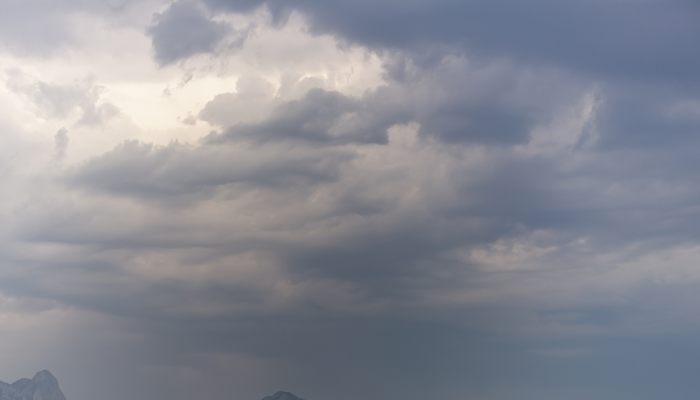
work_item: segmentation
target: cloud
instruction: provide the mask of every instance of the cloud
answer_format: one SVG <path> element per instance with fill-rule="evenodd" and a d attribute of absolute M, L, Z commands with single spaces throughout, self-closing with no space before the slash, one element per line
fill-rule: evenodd
<path fill-rule="evenodd" d="M 13 255 L 23 266 L 19 275 L 4 277 L 4 293 L 44 298 L 130 320 L 147 339 L 159 338 L 157 359 L 170 358 L 157 372 L 171 376 L 174 368 L 199 384 L 209 381 L 198 374 L 235 367 L 243 359 L 262 368 L 253 378 L 259 391 L 274 381 L 291 382 L 287 364 L 305 358 L 304 368 L 295 367 L 297 384 L 320 397 L 341 390 L 340 398 L 351 398 L 352 388 L 347 381 L 348 366 L 361 372 L 352 373 L 353 385 L 380 399 L 387 381 L 400 385 L 407 395 L 445 390 L 479 394 L 486 390 L 457 386 L 444 376 L 443 368 L 473 371 L 468 383 L 489 382 L 489 386 L 518 374 L 500 369 L 510 362 L 549 365 L 550 355 L 530 356 L 517 341 L 532 330 L 547 338 L 565 333 L 579 337 L 612 330 L 633 331 L 644 321 L 654 321 L 650 288 L 644 288 L 644 281 L 693 272 L 682 267 L 693 252 L 677 256 L 661 276 L 654 260 L 640 270 L 644 256 L 658 251 L 667 232 L 639 232 L 639 225 L 666 219 L 664 208 L 654 211 L 655 198 L 645 195 L 638 205 L 629 204 L 634 195 L 599 196 L 609 182 L 593 173 L 600 159 L 594 149 L 582 149 L 573 154 L 522 155 L 518 146 L 481 149 L 420 140 L 418 125 L 391 128 L 387 145 L 336 144 L 355 155 L 346 159 L 337 172 L 309 186 L 284 179 L 295 171 L 288 163 L 300 154 L 323 154 L 336 159 L 335 149 L 313 145 L 281 146 L 282 138 L 251 148 L 238 141 L 191 146 L 174 144 L 163 148 L 131 142 L 80 166 L 69 186 L 53 193 L 52 208 L 35 203 L 38 213 L 24 212 L 22 222 L 26 253 Z M 324 385 L 312 384 L 329 365 Z M 500 330 L 511 332 L 496 339 L 487 339 Z M 270 184 L 266 171 L 283 181 Z M 623 216 L 612 214 L 621 207 L 630 208 Z M 633 248 L 638 242 L 651 246 L 643 251 Z M 415 385 L 405 383 L 406 376 L 416 377 Z M 531 378 L 544 383 L 547 373 Z M 654 283 L 655 289 L 678 283 Z M 564 161 L 574 157 L 574 170 Z M 168 201 L 184 195 L 189 201 Z M 240 158 L 253 154 L 254 163 Z"/>
<path fill-rule="evenodd" d="M 151 45 L 161 67 L 203 56 L 174 78 L 168 75 L 183 65 L 160 68 L 128 63 L 126 69 L 97 71 L 101 79 L 63 83 L 53 77 L 61 74 L 36 62 L 25 70 L 10 72 L 7 88 L 0 88 L 2 227 L 0 228 L 0 321 L 23 369 L 47 355 L 65 372 L 77 398 L 123 397 L 124 383 L 135 398 L 203 396 L 259 399 L 277 388 L 303 393 L 306 399 L 627 398 L 663 397 L 663 392 L 696 393 L 693 355 L 699 275 L 694 267 L 699 252 L 697 241 L 697 58 L 688 50 L 697 32 L 694 5 L 684 1 L 595 1 L 568 5 L 550 1 L 180 1 L 162 7 L 148 28 L 135 27 L 134 47 Z M 141 111 L 152 124 L 149 130 L 136 124 L 118 126 L 114 138 L 92 134 L 109 118 L 109 100 L 142 98 L 155 104 Z M 234 57 L 229 51 L 241 34 L 234 27 L 258 25 Z M 668 374 L 655 367 L 672 362 L 678 368 Z M 75 148 L 87 154 L 84 158 L 71 159 Z"/>
<path fill-rule="evenodd" d="M 102 99 L 102 93 L 104 88 L 98 85 L 90 78 L 70 84 L 59 84 L 46 82 L 26 75 L 18 70 L 10 70 L 7 74 L 6 85 L 14 92 L 32 103 L 40 117 L 54 119 L 64 119 L 73 117 L 75 110 L 79 113 L 75 124 L 94 126 L 103 124 L 120 112 L 116 106 Z"/>
<path fill-rule="evenodd" d="M 106 1 L 84 0 L 64 0 L 60 2 L 36 1 L 27 2 L 19 0 L 7 0 L 2 3 L 3 12 L 0 16 L 0 35 L 3 39 L 0 49 L 21 55 L 39 58 L 55 56 L 68 48 L 76 45 L 81 40 L 80 33 L 75 29 L 78 24 L 75 20 L 82 15 L 87 15 L 93 18 L 103 18 L 113 20 L 117 20 L 128 12 L 133 5 L 139 3 L 132 0 L 114 0 Z"/>
<path fill-rule="evenodd" d="M 57 159 L 62 159 L 65 155 L 69 142 L 68 132 L 66 128 L 61 128 L 54 136 L 56 156 Z"/>
<path fill-rule="evenodd" d="M 278 154 L 283 148 L 276 147 L 190 146 L 173 143 L 163 148 L 137 142 L 127 142 L 103 156 L 94 158 L 77 170 L 71 180 L 86 187 L 114 194 L 132 195 L 146 198 L 153 197 L 165 200 L 181 197 L 198 196 L 222 186 L 251 183 L 256 186 L 282 187 L 320 183 L 336 177 L 340 165 L 346 158 L 342 152 L 330 152 L 326 154 L 319 154 L 303 149 L 289 148 L 284 157 Z"/>
<path fill-rule="evenodd" d="M 353 42 L 372 47 L 422 52 L 435 45 L 446 47 L 455 46 L 480 55 L 512 58 L 527 63 L 546 63 L 570 68 L 597 75 L 659 80 L 693 80 L 700 61 L 691 50 L 700 35 L 700 29 L 694 22 L 700 11 L 691 1 L 679 0 L 668 6 L 666 2 L 656 0 L 639 2 L 632 5 L 625 1 L 608 2 L 599 0 L 572 5 L 550 0 L 539 0 L 526 4 L 516 1 L 494 3 L 486 0 L 455 1 L 443 0 L 428 2 L 417 0 L 399 2 L 394 0 L 345 2 L 339 1 L 320 2 L 263 0 L 242 2 L 223 0 L 206 0 L 212 8 L 224 11 L 247 12 L 257 6 L 266 6 L 275 15 L 287 15 L 291 9 L 299 11 L 308 16 L 311 26 L 318 32 L 330 33 Z M 635 13 L 628 13 L 631 6 Z"/>
<path fill-rule="evenodd" d="M 173 2 L 164 12 L 155 15 L 152 25 L 148 29 L 148 34 L 151 38 L 157 62 L 161 65 L 167 65 L 188 58 L 193 55 L 212 52 L 232 30 L 226 23 L 213 21 L 205 8 L 195 2 L 186 0 Z"/>
<path fill-rule="evenodd" d="M 214 136 L 208 140 L 213 142 L 227 139 L 246 138 L 256 141 L 282 140 L 315 142 L 320 143 L 345 143 L 349 142 L 372 143 L 386 143 L 386 131 L 393 123 L 398 122 L 373 113 L 361 102 L 336 92 L 332 92 L 321 89 L 312 89 L 302 99 L 290 101 L 277 107 L 269 120 L 256 124 L 240 125 L 232 127 L 223 137 Z"/>
<path fill-rule="evenodd" d="M 199 118 L 213 125 L 217 125 L 223 127 L 229 127 L 238 123 L 247 123 L 256 122 L 265 117 L 266 117 L 274 103 L 274 97 L 276 93 L 276 88 L 268 81 L 262 78 L 254 77 L 243 77 L 237 81 L 235 93 L 223 93 L 218 95 L 208 102 L 199 114 Z"/>
<path fill-rule="evenodd" d="M 235 94 L 221 94 L 208 103 L 200 114 L 201 118 L 226 128 L 223 134 L 210 136 L 210 141 L 247 139 L 260 142 L 279 140 L 313 142 L 319 144 L 365 143 L 384 144 L 387 139 L 387 130 L 394 125 L 417 122 L 424 136 L 455 143 L 469 143 L 489 145 L 507 145 L 526 142 L 535 127 L 551 118 L 585 93 L 588 83 L 557 72 L 539 74 L 504 63 L 473 64 L 464 57 L 449 55 L 432 67 L 417 66 L 410 60 L 402 59 L 401 71 L 392 66 L 387 67 L 391 74 L 386 83 L 357 97 L 319 88 L 312 88 L 300 99 L 274 103 L 268 97 L 268 104 L 274 105 L 267 120 L 248 122 L 238 116 L 239 102 L 255 102 L 255 95 Z M 557 81 L 556 87 L 543 89 L 544 81 Z"/>

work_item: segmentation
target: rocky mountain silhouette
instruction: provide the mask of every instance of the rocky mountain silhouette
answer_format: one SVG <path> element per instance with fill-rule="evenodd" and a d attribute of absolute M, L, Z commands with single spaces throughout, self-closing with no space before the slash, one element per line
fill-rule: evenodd
<path fill-rule="evenodd" d="M 11 384 L 0 381 L 0 400 L 66 400 L 59 386 L 57 379 L 47 370 L 42 370 L 34 375 L 32 379 L 23 378 L 18 380 Z"/>
<path fill-rule="evenodd" d="M 261 400 L 305 400 L 300 398 L 289 392 L 282 391 L 278 391 L 278 392 L 270 396 L 268 396 Z"/>
<path fill-rule="evenodd" d="M 0 400 L 66 400 L 66 399 L 60 388 L 57 380 L 52 373 L 47 370 L 43 370 L 36 373 L 32 379 L 23 378 L 18 380 L 11 384 L 0 381 Z M 266 397 L 261 400 L 304 400 L 289 392 L 279 391 L 274 394 Z"/>

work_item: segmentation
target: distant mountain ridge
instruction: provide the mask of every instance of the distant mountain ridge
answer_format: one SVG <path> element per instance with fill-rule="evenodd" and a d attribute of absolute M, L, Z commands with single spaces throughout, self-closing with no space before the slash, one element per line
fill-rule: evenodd
<path fill-rule="evenodd" d="M 66 399 L 59 386 L 57 379 L 47 370 L 43 370 L 36 373 L 32 379 L 23 378 L 18 380 L 11 384 L 0 381 L 0 400 L 66 400 Z"/>
<path fill-rule="evenodd" d="M 43 370 L 36 373 L 32 379 L 23 378 L 18 380 L 11 384 L 0 381 L 0 400 L 66 400 L 66 399 L 60 388 L 57 380 L 49 370 Z M 274 394 L 266 397 L 261 400 L 304 400 L 289 392 L 279 391 Z"/>
<path fill-rule="evenodd" d="M 305 400 L 301 398 L 300 398 L 289 392 L 281 391 L 279 391 L 273 395 L 265 397 L 261 400 Z"/>

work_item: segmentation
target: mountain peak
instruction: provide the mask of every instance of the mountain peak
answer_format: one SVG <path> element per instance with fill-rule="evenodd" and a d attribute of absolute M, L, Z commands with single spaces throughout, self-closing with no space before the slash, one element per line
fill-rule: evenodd
<path fill-rule="evenodd" d="M 35 374 L 32 380 L 35 382 L 46 381 L 53 382 L 57 382 L 57 381 L 54 375 L 49 371 L 45 369 L 40 371 Z"/>
<path fill-rule="evenodd" d="M 0 400 L 66 400 L 59 386 L 57 379 L 47 370 L 41 370 L 35 374 L 32 379 L 23 378 L 18 380 L 11 384 L 0 382 Z"/>
<path fill-rule="evenodd" d="M 283 391 L 279 391 L 274 394 L 270 396 L 265 397 L 263 400 L 302 400 L 304 399 L 300 398 L 289 392 Z"/>

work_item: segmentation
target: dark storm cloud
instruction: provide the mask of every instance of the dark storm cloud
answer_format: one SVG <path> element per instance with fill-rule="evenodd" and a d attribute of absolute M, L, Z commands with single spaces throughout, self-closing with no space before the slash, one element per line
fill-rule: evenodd
<path fill-rule="evenodd" d="M 391 310 L 399 299 L 411 305 L 447 288 L 457 289 L 444 277 L 479 278 L 478 259 L 461 264 L 445 256 L 457 248 L 467 252 L 507 238 L 542 230 L 558 232 L 557 244 L 592 234 L 595 245 L 604 250 L 645 241 L 655 250 L 668 234 L 667 211 L 651 191 L 635 202 L 635 179 L 645 182 L 646 172 L 630 165 L 614 166 L 617 160 L 595 146 L 587 148 L 576 141 L 550 154 L 523 155 L 517 146 L 529 145 L 533 129 L 547 124 L 556 114 L 574 105 L 560 99 L 580 97 L 585 86 L 577 82 L 542 91 L 543 82 L 565 82 L 553 73 L 534 79 L 529 71 L 488 66 L 473 69 L 449 59 L 432 67 L 404 65 L 388 84 L 359 98 L 315 89 L 299 100 L 281 104 L 268 118 L 260 123 L 234 126 L 223 135 L 210 136 L 204 145 L 157 148 L 131 142 L 80 167 L 72 182 L 86 189 L 135 198 L 167 199 L 174 196 L 192 196 L 198 200 L 212 200 L 213 188 L 224 187 L 222 200 L 244 193 L 232 184 L 245 182 L 247 192 L 271 185 L 279 190 L 273 195 L 286 205 L 272 214 L 305 211 L 307 199 L 329 197 L 330 205 L 314 215 L 279 222 L 271 231 L 254 232 L 255 240 L 237 238 L 214 230 L 204 237 L 222 239 L 208 243 L 217 248 L 215 259 L 233 255 L 247 248 L 265 253 L 280 262 L 284 278 L 304 286 L 300 300 L 284 315 L 304 314 L 323 307 L 328 291 L 348 291 L 350 306 L 370 309 L 387 301 Z M 349 144 L 387 144 L 387 130 L 391 125 L 416 120 L 425 138 L 445 134 L 449 142 L 456 142 L 441 122 L 446 117 L 444 109 L 458 116 L 473 108 L 477 129 L 469 130 L 471 113 L 464 119 L 460 142 L 467 146 L 498 143 L 502 146 L 487 151 L 484 161 L 468 164 L 438 144 L 438 157 L 448 163 L 448 173 L 429 185 L 427 180 L 411 181 L 420 169 L 444 168 L 421 159 L 418 153 L 403 173 L 395 177 L 343 163 L 338 172 L 328 175 L 328 159 L 338 157 L 327 148 L 341 148 Z M 137 231 L 127 240 L 110 240 L 104 245 L 181 247 L 186 243 L 164 236 L 162 241 L 152 241 L 154 230 Z M 484 107 L 529 116 L 508 134 L 499 125 L 481 121 Z M 594 120 L 601 144 L 617 131 L 609 127 L 609 115 L 630 118 L 620 106 L 602 107 Z M 670 161 L 647 147 L 626 154 L 626 162 L 655 169 Z M 243 289 L 209 290 L 216 294 L 205 308 L 238 303 L 233 294 Z M 334 232 L 302 240 L 285 234 L 299 226 L 315 231 L 311 225 Z M 298 178 L 323 183 L 300 196 L 289 195 Z M 417 203 L 407 207 L 398 206 L 408 187 L 424 187 Z M 670 194 L 664 201 L 672 200 L 690 211 L 692 194 Z M 616 186 L 620 196 L 608 198 L 604 195 L 612 177 L 631 183 Z M 611 105 L 627 86 L 602 90 L 600 95 Z M 245 147 L 256 160 L 248 164 L 234 148 L 252 140 L 256 147 Z M 325 154 L 320 163 L 302 157 L 301 169 L 294 167 L 297 154 Z M 260 216 L 268 213 L 270 198 L 248 211 Z M 60 242 L 70 231 L 37 239 Z M 356 118 L 366 124 L 358 126 L 351 123 Z M 198 246 L 208 241 L 199 239 L 191 244 Z M 336 128 L 345 124 L 351 128 L 343 131 Z M 666 229 L 643 229 L 665 225 Z M 333 226 L 345 227 L 335 233 Z M 206 289 L 198 298 L 206 299 Z M 430 149 L 429 142 L 418 142 Z M 668 169 L 670 176 L 678 170 Z"/>
<path fill-rule="evenodd" d="M 385 83 L 358 96 L 315 88 L 296 100 L 276 101 L 269 83 L 252 83 L 252 89 L 219 94 L 198 115 L 221 130 L 194 144 L 156 145 L 132 140 L 59 174 L 56 180 L 38 179 L 6 217 L 16 246 L 2 242 L 1 292 L 125 319 L 152 350 L 147 361 L 182 373 L 167 373 L 175 399 L 201 395 L 192 382 L 200 383 L 207 395 L 243 398 L 271 386 L 298 385 L 309 400 L 461 398 L 524 399 L 559 398 L 659 398 L 671 392 L 694 395 L 697 345 L 683 333 L 697 331 L 698 186 L 697 182 L 700 103 L 697 93 L 697 6 L 687 2 L 596 0 L 586 2 L 530 1 L 253 1 L 206 0 L 206 5 L 177 1 L 156 18 L 150 30 L 158 61 L 163 65 L 215 49 L 227 32 L 208 12 L 249 12 L 265 2 L 280 24 L 293 8 L 307 15 L 313 29 L 380 50 L 385 66 Z M 54 116 L 80 108 L 82 94 L 64 88 L 34 84 L 15 89 Z M 246 102 L 268 100 L 276 106 L 252 122 L 237 123 L 228 113 Z M 65 151 L 66 135 L 56 136 L 56 153 Z M 659 371 L 658 365 L 675 365 L 671 372 Z"/>
<path fill-rule="evenodd" d="M 410 60 L 402 59 L 400 67 L 388 64 L 389 75 L 387 83 L 357 98 L 321 89 L 312 89 L 300 99 L 282 103 L 273 109 L 269 118 L 260 122 L 224 126 L 226 132 L 209 136 L 208 142 L 219 142 L 228 140 L 277 141 L 301 141 L 318 144 L 335 145 L 351 143 L 386 144 L 388 129 L 397 124 L 418 122 L 423 136 L 437 138 L 448 142 L 493 145 L 508 145 L 525 142 L 536 125 L 548 121 L 560 110 L 570 105 L 586 86 L 585 81 L 568 81 L 565 74 L 536 75 L 509 65 L 496 63 L 472 64 L 461 57 L 447 55 L 431 67 L 419 66 Z M 200 118 L 216 124 L 224 123 L 234 108 L 246 99 L 233 94 L 221 94 L 208 103 L 200 114 Z"/>
<path fill-rule="evenodd" d="M 410 80 L 420 79 L 433 71 L 439 70 L 446 54 L 466 52 L 471 60 L 488 59 L 503 59 L 537 68 L 548 66 L 572 71 L 571 80 L 602 83 L 605 104 L 600 113 L 608 115 L 606 123 L 600 122 L 601 142 L 613 145 L 618 139 L 653 146 L 655 141 L 682 140 L 679 135 L 692 135 L 696 127 L 693 121 L 682 122 L 667 114 L 664 103 L 678 102 L 698 87 L 696 70 L 700 69 L 700 57 L 693 44 L 700 39 L 700 29 L 695 21 L 700 15 L 700 9 L 695 3 L 681 0 L 670 3 L 655 0 L 621 1 L 562 2 L 541 0 L 524 4 L 520 2 L 453 1 L 365 2 L 254 1 L 244 2 L 210 0 L 206 2 L 213 10 L 247 12 L 263 4 L 276 15 L 285 15 L 291 10 L 298 10 L 308 17 L 313 28 L 360 44 L 399 52 L 418 67 L 413 77 L 403 61 L 387 65 L 388 75 L 410 87 Z M 453 75 L 438 87 L 448 90 L 442 102 L 414 103 L 401 117 L 420 122 L 422 130 L 450 141 L 521 143 L 542 115 L 533 116 L 533 110 L 515 106 L 506 98 L 492 97 L 500 91 L 496 85 L 482 97 L 460 95 L 473 89 L 461 83 L 470 79 L 466 70 L 463 76 Z M 406 93 L 395 90 L 367 108 L 408 97 Z M 561 84 L 543 80 L 540 84 L 555 87 Z M 423 99 L 429 98 L 429 90 L 418 94 Z M 554 102 L 542 106 L 551 112 Z M 506 82 L 514 76 L 501 75 Z M 449 84 L 455 88 L 451 95 Z"/>
<path fill-rule="evenodd" d="M 289 152 L 288 137 L 272 136 L 240 153 L 232 149 L 249 140 L 229 140 L 194 146 L 173 145 L 162 148 L 131 142 L 84 164 L 74 175 L 73 186 L 108 195 L 106 199 L 92 198 L 92 206 L 59 207 L 34 225 L 25 226 L 25 239 L 39 243 L 70 244 L 73 258 L 30 255 L 36 268 L 22 257 L 23 273 L 4 279 L 6 292 L 53 299 L 73 306 L 130 319 L 151 342 L 164 362 L 191 367 L 187 354 L 226 355 L 276 361 L 261 372 L 266 385 L 298 385 L 313 397 L 349 399 L 359 392 L 371 399 L 387 398 L 387 384 L 399 387 L 406 397 L 443 393 L 447 396 L 500 394 L 503 382 L 518 382 L 533 398 L 547 389 L 553 392 L 609 393 L 602 387 L 585 388 L 576 380 L 561 387 L 548 387 L 547 379 L 564 366 L 571 373 L 587 373 L 611 361 L 600 352 L 568 362 L 530 352 L 539 346 L 552 353 L 576 353 L 578 346 L 599 351 L 612 343 L 561 338 L 563 349 L 550 349 L 551 342 L 531 344 L 527 329 L 570 330 L 580 338 L 590 331 L 616 329 L 616 325 L 635 324 L 622 317 L 637 314 L 652 321 L 659 298 L 648 293 L 669 290 L 663 280 L 641 289 L 599 289 L 606 283 L 588 283 L 591 275 L 605 273 L 607 264 L 595 259 L 643 242 L 645 248 L 622 256 L 634 258 L 665 249 L 664 240 L 693 223 L 674 220 L 667 205 L 690 217 L 698 191 L 677 192 L 673 181 L 662 186 L 645 171 L 663 168 L 670 159 L 642 147 L 623 157 L 610 157 L 594 148 L 569 148 L 558 153 L 522 155 L 515 146 L 487 146 L 484 154 L 470 152 L 472 146 L 423 142 L 399 158 L 393 158 L 387 146 L 351 144 L 378 151 L 379 165 L 365 165 L 366 157 L 354 156 L 337 171 L 317 181 L 323 163 L 300 190 L 292 160 L 300 154 L 335 157 L 328 152 L 349 146 L 347 141 L 321 147 L 313 140 L 295 140 L 296 151 Z M 489 271 L 476 256 L 456 259 L 451 253 L 457 249 L 467 254 L 513 238 L 513 253 L 520 254 L 518 241 L 537 231 L 553 231 L 556 238 L 545 238 L 541 244 L 548 251 L 530 267 L 519 257 L 505 263 L 515 271 Z M 615 302 L 618 290 L 632 303 L 622 312 L 585 310 L 586 301 Z M 187 195 L 197 201 L 173 202 L 163 208 L 143 205 Z M 236 199 L 262 192 L 262 196 L 241 208 Z M 523 367 L 534 364 L 548 372 L 521 375 Z M 269 175 L 280 178 L 266 196 Z M 677 175 L 676 167 L 667 167 L 661 178 Z M 593 235 L 585 247 L 570 243 Z M 247 268 L 248 253 L 261 261 Z M 163 268 L 169 278 L 148 275 Z M 215 276 L 201 280 L 200 270 Z M 247 151 L 254 161 L 240 160 Z M 687 177 L 677 177 L 679 184 L 687 183 Z M 206 216 L 218 207 L 222 213 Z M 538 390 L 529 381 L 542 382 Z M 588 299 L 598 289 L 604 293 Z M 422 152 L 436 152 L 434 159 Z"/>
<path fill-rule="evenodd" d="M 148 28 L 148 34 L 152 39 L 152 43 L 155 53 L 155 57 L 159 64 L 166 65 L 189 57 L 196 54 L 211 52 L 224 38 L 230 30 L 227 24 L 219 22 L 212 21 L 205 8 L 193 1 L 184 0 L 174 2 L 163 12 L 154 16 L 153 24 Z"/>
<path fill-rule="evenodd" d="M 571 1 L 539 0 L 529 2 L 476 0 L 458 1 L 452 0 L 424 1 L 420 0 L 346 1 L 251 1 L 205 0 L 213 9 L 247 12 L 256 5 L 267 5 L 276 15 L 297 9 L 310 18 L 312 27 L 318 31 L 336 34 L 351 41 L 374 47 L 407 50 L 418 50 L 427 45 L 457 46 L 486 56 L 507 57 L 536 64 L 551 63 L 598 74 L 629 78 L 671 80 L 678 81 L 691 79 L 697 85 L 697 71 L 700 67 L 700 56 L 694 46 L 700 38 L 700 27 L 696 22 L 700 15 L 700 8 L 692 1 L 681 0 L 669 2 L 660 0 L 615 1 L 597 0 L 582 2 Z"/>
<path fill-rule="evenodd" d="M 390 115 L 385 116 L 377 113 L 370 109 L 368 104 L 336 92 L 331 92 L 320 89 L 312 89 L 302 99 L 288 102 L 278 107 L 270 119 L 261 123 L 233 127 L 224 136 L 213 136 L 209 141 L 216 142 L 228 139 L 245 138 L 262 142 L 276 140 L 304 141 L 308 142 L 338 144 L 355 142 L 360 143 L 386 143 L 388 127 L 401 121 L 398 116 Z"/>
<path fill-rule="evenodd" d="M 389 61 L 385 66 L 388 83 L 366 96 L 367 108 L 379 112 L 392 112 L 407 121 L 418 122 L 423 135 L 440 139 L 448 142 L 493 145 L 510 145 L 527 141 L 532 128 L 549 120 L 561 109 L 571 105 L 573 93 L 580 93 L 588 86 L 585 80 L 573 79 L 565 74 L 555 71 L 544 74 L 518 68 L 507 62 L 477 62 L 465 57 L 447 53 L 425 66 L 413 57 L 399 56 Z"/>
<path fill-rule="evenodd" d="M 605 89 L 599 114 L 596 119 L 596 127 L 602 134 L 599 145 L 616 149 L 645 147 L 660 149 L 666 149 L 686 146 L 698 142 L 698 118 L 694 117 L 692 111 L 684 115 L 682 110 L 677 109 L 685 103 L 692 107 L 693 101 L 699 97 L 698 92 L 691 87 L 679 88 L 675 86 L 651 84 L 622 84 L 611 81 Z"/>
<path fill-rule="evenodd" d="M 319 154 L 302 149 L 286 148 L 263 148 L 259 147 L 233 148 L 229 146 L 192 146 L 173 144 L 163 147 L 135 142 L 127 142 L 110 152 L 91 160 L 77 170 L 71 180 L 80 185 L 108 193 L 175 201 L 187 197 L 197 198 L 222 186 L 238 184 L 269 187 L 287 187 L 291 185 L 309 185 L 335 179 L 341 164 L 347 160 L 347 155 L 340 151 Z M 286 154 L 282 157 L 278 153 L 286 150 Z"/>

